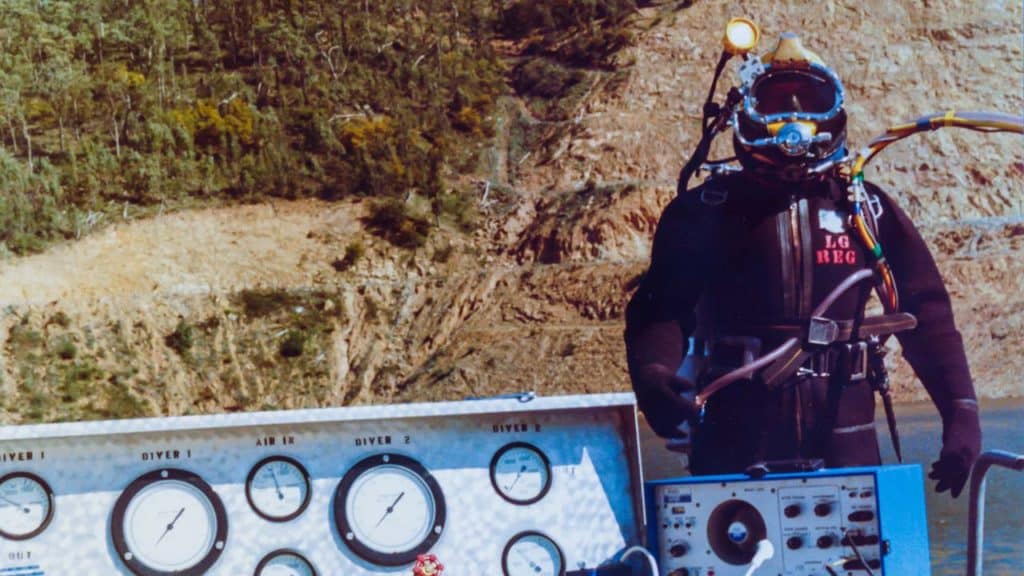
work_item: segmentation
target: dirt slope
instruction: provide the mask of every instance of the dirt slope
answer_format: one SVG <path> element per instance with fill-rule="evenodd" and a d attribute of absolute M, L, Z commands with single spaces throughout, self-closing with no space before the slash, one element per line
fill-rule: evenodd
<path fill-rule="evenodd" d="M 526 389 L 555 393 L 628 390 L 621 336 L 623 307 L 647 260 L 651 235 L 661 208 L 670 199 L 679 167 L 694 144 L 701 103 L 717 53 L 721 27 L 739 5 L 698 3 L 674 13 L 645 9 L 643 16 L 656 22 L 622 58 L 634 64 L 627 76 L 597 88 L 549 146 L 526 157 L 500 137 L 486 200 L 481 196 L 482 228 L 472 236 L 444 231 L 416 254 L 395 249 L 366 234 L 359 220 L 365 207 L 357 203 L 296 202 L 189 212 L 124 223 L 44 254 L 0 263 L 0 303 L 4 308 L 0 421 L 75 419 L 128 414 L 166 414 L 482 396 Z M 744 2 L 741 10 L 762 24 L 764 49 L 780 31 L 797 30 L 847 81 L 852 143 L 862 144 L 892 121 L 950 107 L 1020 112 L 1024 107 L 1020 2 L 858 2 L 784 3 L 763 1 Z M 872 165 L 868 176 L 892 191 L 920 225 L 947 278 L 979 388 L 989 397 L 1024 394 L 1024 162 L 1023 139 L 945 130 L 899 144 Z M 924 397 L 906 367 L 897 362 L 895 380 L 902 399 Z M 331 266 L 354 241 L 366 246 L 366 254 L 349 270 Z"/>

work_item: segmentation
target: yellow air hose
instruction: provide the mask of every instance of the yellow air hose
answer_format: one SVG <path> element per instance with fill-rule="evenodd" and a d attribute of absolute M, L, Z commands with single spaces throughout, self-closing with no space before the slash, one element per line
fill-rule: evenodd
<path fill-rule="evenodd" d="M 1009 132 L 1024 134 L 1024 117 L 988 112 L 959 112 L 952 110 L 945 112 L 925 115 L 914 121 L 893 126 L 858 152 L 852 166 L 850 189 L 853 196 L 853 210 L 852 221 L 860 239 L 875 258 L 883 305 L 889 313 L 896 312 L 900 306 L 894 279 L 881 247 L 865 220 L 866 194 L 864 187 L 864 168 L 878 153 L 891 144 L 919 132 L 935 130 L 944 127 L 958 127 L 984 132 Z"/>

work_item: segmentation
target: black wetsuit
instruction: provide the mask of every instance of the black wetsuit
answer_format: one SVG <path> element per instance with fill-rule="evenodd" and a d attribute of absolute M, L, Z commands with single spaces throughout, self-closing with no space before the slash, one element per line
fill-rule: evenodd
<path fill-rule="evenodd" d="M 654 240 L 651 265 L 627 309 L 626 340 L 630 372 L 640 407 L 659 435 L 671 435 L 685 415 L 664 414 L 666 404 L 647 392 L 668 372 L 675 374 L 686 354 L 689 337 L 694 333 L 715 343 L 710 363 L 724 371 L 736 365 L 737 348 L 720 344 L 723 337 L 758 337 L 762 353 L 769 351 L 794 332 L 777 328 L 805 326 L 812 311 L 836 285 L 853 273 L 874 263 L 849 228 L 844 185 L 832 179 L 773 191 L 741 174 L 711 180 L 675 199 L 663 212 Z M 738 382 L 711 398 L 694 441 L 691 470 L 697 474 L 736 472 L 756 461 L 823 457 L 829 467 L 878 464 L 880 459 L 874 428 L 874 392 L 866 380 L 852 381 L 834 372 L 832 378 L 793 375 L 771 389 L 758 379 Z M 870 184 L 867 191 L 881 204 L 882 212 L 877 221 L 879 239 L 895 275 L 903 311 L 917 316 L 918 328 L 897 335 L 904 355 L 926 388 L 944 419 L 954 411 L 956 402 L 975 398 L 961 337 L 955 326 L 950 301 L 935 263 L 917 230 L 892 199 Z M 825 315 L 837 321 L 858 318 L 873 286 L 869 281 L 843 295 Z"/>

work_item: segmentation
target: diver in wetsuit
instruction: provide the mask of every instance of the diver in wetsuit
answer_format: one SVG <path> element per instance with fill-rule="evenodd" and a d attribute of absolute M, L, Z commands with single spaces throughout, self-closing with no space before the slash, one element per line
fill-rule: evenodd
<path fill-rule="evenodd" d="M 981 447 L 978 407 L 960 333 L 956 329 L 949 297 L 929 249 L 905 213 L 879 187 L 865 183 L 875 230 L 899 289 L 899 313 L 871 319 L 864 316 L 872 285 L 865 282 L 843 294 L 824 315 L 835 321 L 827 341 L 808 342 L 814 330 L 811 312 L 850 273 L 875 267 L 877 256 L 865 248 L 851 229 L 847 184 L 834 168 L 846 154 L 846 118 L 840 79 L 792 35 L 784 35 L 755 78 L 748 82 L 734 120 L 734 147 L 743 171 L 713 176 L 693 190 L 685 190 L 664 210 L 655 235 L 650 266 L 627 308 L 625 332 L 629 369 L 638 404 L 653 429 L 663 437 L 677 436 L 684 420 L 695 424 L 690 468 L 694 474 L 735 473 L 758 461 L 821 458 L 830 468 L 881 463 L 874 425 L 873 366 L 879 341 L 896 331 L 904 355 L 929 393 L 943 420 L 943 448 L 931 471 L 937 490 L 960 494 Z M 700 389 L 716 377 L 751 361 L 793 336 L 801 337 L 802 356 L 721 390 L 700 408 L 682 393 Z M 701 374 L 687 377 L 680 369 L 693 336 L 695 355 L 706 351 Z M 916 328 L 908 329 L 906 313 L 916 318 Z"/>

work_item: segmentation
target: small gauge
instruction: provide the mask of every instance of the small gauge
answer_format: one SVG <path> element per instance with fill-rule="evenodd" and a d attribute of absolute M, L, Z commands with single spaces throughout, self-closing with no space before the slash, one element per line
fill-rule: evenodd
<path fill-rule="evenodd" d="M 205 573 L 218 559 L 226 543 L 228 525 L 224 507 L 219 497 L 203 479 L 192 473 L 177 469 L 166 469 L 152 472 L 139 477 L 124 490 L 115 503 L 111 526 L 114 548 L 127 567 L 137 576 L 161 576 L 166 574 L 197 575 Z"/>
<path fill-rule="evenodd" d="M 270 553 L 261 560 L 255 571 L 254 576 L 316 576 L 317 572 L 309 561 L 299 553 L 289 549 L 282 549 Z"/>
<path fill-rule="evenodd" d="M 405 456 L 394 454 L 382 454 L 363 459 L 345 474 L 336 491 L 334 505 L 336 527 L 341 538 L 354 553 L 376 565 L 385 566 L 398 566 L 415 561 L 417 556 L 428 551 L 442 534 L 446 513 L 444 497 L 436 480 L 419 462 Z"/>
<path fill-rule="evenodd" d="M 494 456 L 490 465 L 490 478 L 495 491 L 506 500 L 514 504 L 525 505 L 533 504 L 543 498 L 551 487 L 551 472 L 549 459 L 538 448 L 525 442 L 514 442 L 503 447 Z"/>
<path fill-rule="evenodd" d="M 556 543 L 544 534 L 534 531 L 526 531 L 516 535 L 505 546 L 502 557 L 502 565 L 505 576 L 520 576 L 524 575 L 539 576 L 565 576 L 565 561 L 563 553 Z"/>
<path fill-rule="evenodd" d="M 275 522 L 285 522 L 297 518 L 308 506 L 311 495 L 309 476 L 304 467 L 296 460 L 283 456 L 272 456 L 261 461 L 254 466 L 247 477 L 246 486 L 246 496 L 253 510 L 264 519 Z"/>
<path fill-rule="evenodd" d="M 25 472 L 14 472 L 0 478 L 0 537 L 12 540 L 25 540 L 33 538 L 43 532 L 52 520 L 53 510 L 53 493 L 48 484 L 36 475 Z"/>

